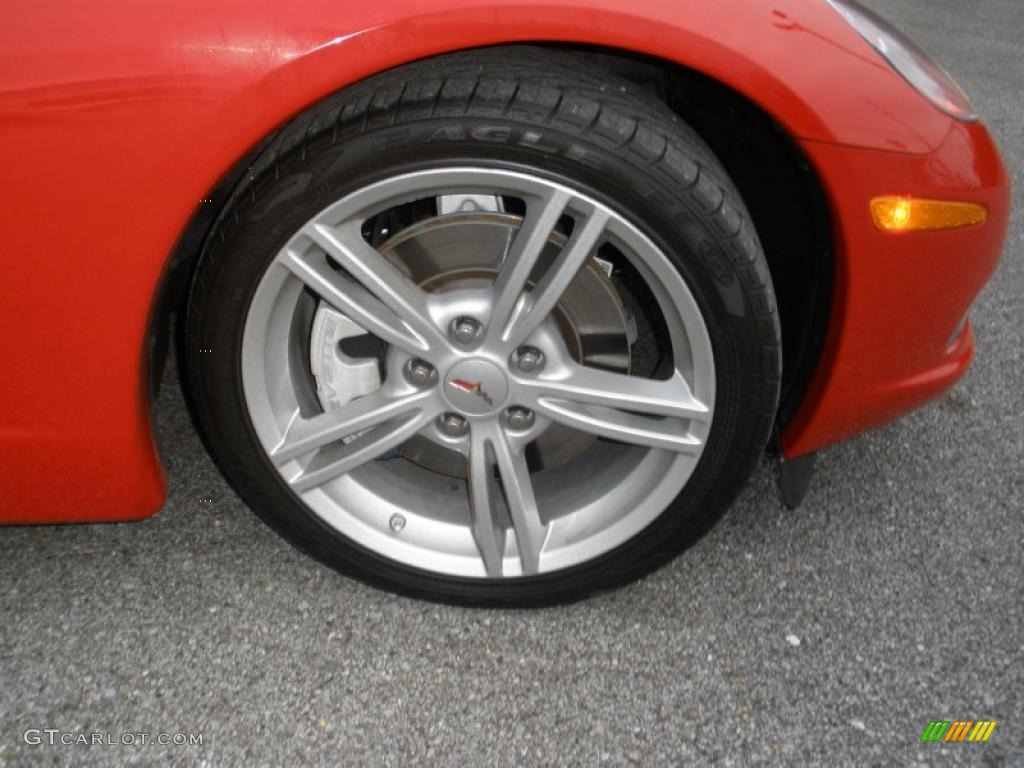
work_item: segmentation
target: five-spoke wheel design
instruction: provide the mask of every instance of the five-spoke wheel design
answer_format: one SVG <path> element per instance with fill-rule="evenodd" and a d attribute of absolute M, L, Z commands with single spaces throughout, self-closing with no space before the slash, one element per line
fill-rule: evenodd
<path fill-rule="evenodd" d="M 714 374 L 709 335 L 687 287 L 662 253 L 625 218 L 583 194 L 532 175 L 479 168 L 450 168 L 397 176 L 357 191 L 323 210 L 290 238 L 259 284 L 246 322 L 243 344 L 244 390 L 252 422 L 269 457 L 295 493 L 329 524 L 376 552 L 414 566 L 447 574 L 496 578 L 535 574 L 585 561 L 626 541 L 680 493 L 702 451 L 713 413 Z M 587 354 L 588 318 L 559 308 L 564 296 L 575 292 L 574 304 L 608 301 L 608 263 L 595 256 L 605 246 L 648 288 L 667 336 L 656 376 L 630 375 L 628 328 L 613 355 Z M 434 200 L 432 213 L 375 247 L 373 230 L 381 215 Z M 570 456 L 530 463 L 531 447 L 549 433 L 561 444 L 577 444 Z M 403 253 L 428 254 L 426 267 L 402 260 Z"/>

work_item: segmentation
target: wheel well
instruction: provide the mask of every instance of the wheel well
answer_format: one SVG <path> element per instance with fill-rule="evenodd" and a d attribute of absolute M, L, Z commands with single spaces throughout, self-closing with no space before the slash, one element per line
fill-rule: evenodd
<path fill-rule="evenodd" d="M 185 309 L 190 283 L 207 237 L 218 217 L 240 185 L 243 178 L 266 148 L 280 133 L 284 126 L 279 126 L 224 173 L 213 187 L 203 196 L 208 202 L 199 206 L 180 236 L 161 276 L 157 293 L 150 312 L 145 352 L 150 402 L 155 400 L 161 386 L 172 334 L 181 328 L 181 323 L 174 324 L 178 315 Z M 183 341 L 179 332 L 176 342 Z"/>
<path fill-rule="evenodd" d="M 663 60 L 616 50 L 563 45 L 559 46 L 650 90 L 688 123 L 710 147 L 732 178 L 749 210 L 767 258 L 777 298 L 783 341 L 782 389 L 776 423 L 776 437 L 800 406 L 824 346 L 833 294 L 834 260 L 832 222 L 823 185 L 805 155 L 780 125 L 754 103 L 727 86 L 696 71 Z"/>
<path fill-rule="evenodd" d="M 707 142 L 733 179 L 750 213 L 767 258 L 778 305 L 783 341 L 783 368 L 780 400 L 775 433 L 779 435 L 802 402 L 825 345 L 833 294 L 834 256 L 832 222 L 825 191 L 810 162 L 781 126 L 753 103 L 719 83 L 692 71 L 676 70 L 667 74 L 667 101 Z"/>
<path fill-rule="evenodd" d="M 663 60 L 623 51 L 565 44 L 547 45 L 582 57 L 653 92 L 702 136 L 731 176 L 749 210 L 767 257 L 777 299 L 783 338 L 782 392 L 775 426 L 778 435 L 801 403 L 824 345 L 832 296 L 834 265 L 832 227 L 824 189 L 807 159 L 783 129 L 765 112 L 736 91 L 700 73 Z M 200 207 L 182 234 L 166 268 L 151 316 L 147 357 L 151 398 L 156 396 L 162 377 L 174 316 L 184 309 L 191 277 L 212 225 L 246 174 L 266 148 L 284 130 L 282 125 L 229 169 L 205 197 L 213 202 Z"/>

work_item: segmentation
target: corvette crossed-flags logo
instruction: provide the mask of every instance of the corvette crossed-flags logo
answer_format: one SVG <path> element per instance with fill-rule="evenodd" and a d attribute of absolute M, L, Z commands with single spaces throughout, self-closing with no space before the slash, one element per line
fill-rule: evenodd
<path fill-rule="evenodd" d="M 484 391 L 481 382 L 473 382 L 458 378 L 449 381 L 449 385 L 460 390 L 477 396 L 484 400 L 487 404 L 493 406 L 493 399 Z"/>

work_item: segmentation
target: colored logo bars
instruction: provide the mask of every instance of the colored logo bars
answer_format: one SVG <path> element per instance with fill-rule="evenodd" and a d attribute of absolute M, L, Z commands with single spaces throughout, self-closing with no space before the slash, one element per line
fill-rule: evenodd
<path fill-rule="evenodd" d="M 996 721 L 930 721 L 921 737 L 921 742 L 960 742 L 964 741 L 977 742 L 987 742 L 996 725 Z"/>

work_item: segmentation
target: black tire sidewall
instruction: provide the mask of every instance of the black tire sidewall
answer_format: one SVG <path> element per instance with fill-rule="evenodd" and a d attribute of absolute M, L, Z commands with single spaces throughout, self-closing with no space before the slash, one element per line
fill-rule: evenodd
<path fill-rule="evenodd" d="M 631 158 L 557 128 L 508 120 L 462 117 L 418 121 L 380 128 L 335 145 L 305 147 L 280 158 L 273 172 L 256 181 L 252 192 L 238 196 L 204 257 L 191 292 L 187 337 L 187 375 L 199 421 L 216 460 L 241 497 L 273 527 L 298 546 L 344 572 L 388 589 L 435 599 L 515 605 L 566 601 L 621 584 L 652 570 L 698 539 L 724 512 L 760 457 L 773 419 L 778 381 L 757 297 L 764 287 L 744 285 L 745 272 L 734 265 L 744 259 L 763 259 L 755 237 L 724 239 L 690 198 Z M 705 449 L 690 480 L 676 500 L 644 530 L 614 550 L 578 566 L 541 576 L 495 582 L 441 576 L 386 559 L 345 537 L 315 514 L 290 490 L 266 456 L 250 420 L 241 383 L 241 348 L 247 310 L 260 279 L 285 242 L 307 221 L 336 200 L 371 183 L 400 173 L 458 165 L 491 167 L 522 171 L 567 185 L 610 206 L 639 227 L 669 258 L 692 291 L 711 336 L 716 374 L 716 409 Z M 723 171 L 718 182 L 730 189 Z"/>

